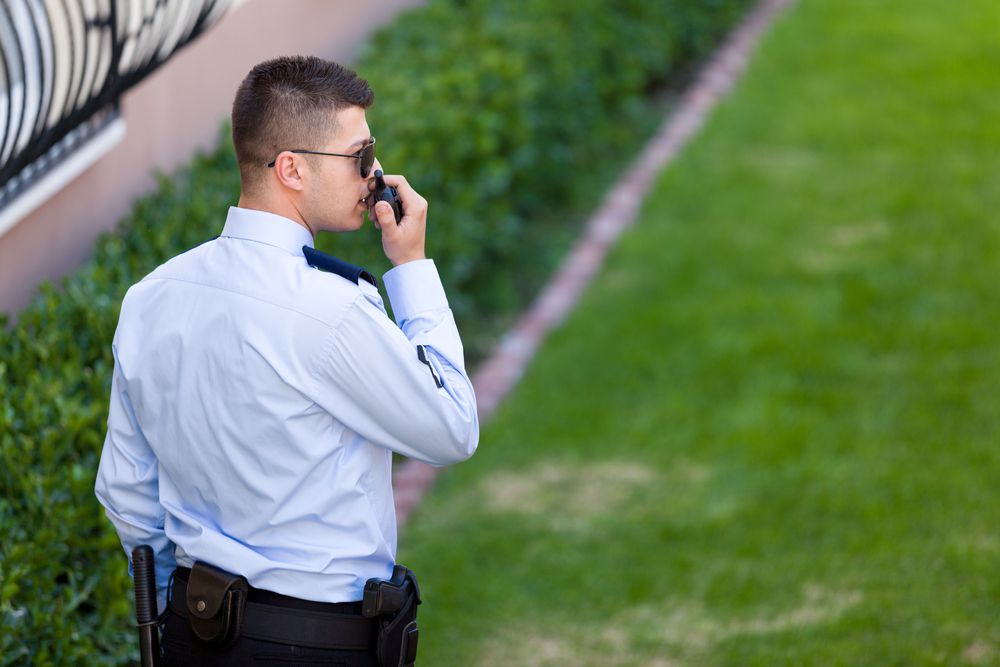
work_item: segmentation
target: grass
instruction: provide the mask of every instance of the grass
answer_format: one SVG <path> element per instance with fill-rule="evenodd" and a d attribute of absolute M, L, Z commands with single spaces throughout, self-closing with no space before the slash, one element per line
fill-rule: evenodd
<path fill-rule="evenodd" d="M 598 280 L 569 321 L 549 338 L 520 386 L 485 430 L 476 457 L 444 474 L 401 538 L 401 559 L 419 572 L 423 590 L 421 662 L 434 665 L 985 665 L 1000 662 L 1000 409 L 1000 302 L 996 287 L 1000 267 L 1000 124 L 994 120 L 1000 101 L 1000 14 L 991 0 L 943 4 L 935 0 L 801 0 L 768 34 L 745 80 L 677 163 L 662 175 L 636 227 L 624 236 Z"/>

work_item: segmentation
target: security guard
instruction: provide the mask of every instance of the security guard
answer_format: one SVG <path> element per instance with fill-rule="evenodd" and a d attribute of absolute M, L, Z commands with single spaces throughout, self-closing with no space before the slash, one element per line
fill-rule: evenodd
<path fill-rule="evenodd" d="M 355 665 L 408 664 L 415 648 L 416 626 L 361 607 L 366 583 L 382 581 L 413 617 L 419 600 L 413 575 L 396 564 L 396 524 L 391 484 L 392 451 L 437 466 L 463 461 L 475 452 L 479 434 L 475 395 L 464 365 L 462 343 L 434 263 L 424 255 L 426 202 L 400 175 L 385 175 L 384 182 L 398 191 L 403 216 L 397 221 L 388 202 L 374 200 L 375 143 L 364 114 L 375 98 L 367 82 L 340 65 L 312 57 L 283 57 L 256 65 L 240 85 L 233 104 L 232 131 L 241 177 L 241 197 L 229 212 L 220 236 L 166 262 L 127 291 L 113 343 L 115 362 L 107 433 L 95 489 L 128 554 L 140 543 L 154 547 L 159 608 L 165 610 L 163 664 L 244 665 L 257 660 Z M 313 249 L 318 231 L 348 232 L 361 228 L 366 215 L 381 232 L 383 250 L 394 267 L 382 277 L 396 322 L 388 318 L 374 278 L 362 269 Z"/>

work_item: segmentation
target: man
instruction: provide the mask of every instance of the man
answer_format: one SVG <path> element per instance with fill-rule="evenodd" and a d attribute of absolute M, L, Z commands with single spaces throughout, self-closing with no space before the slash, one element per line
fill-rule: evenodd
<path fill-rule="evenodd" d="M 395 565 L 396 527 L 391 485 L 392 451 L 435 465 L 455 463 L 473 455 L 479 439 L 475 396 L 464 366 L 462 344 L 435 267 L 424 255 L 426 202 L 400 175 L 385 175 L 385 183 L 397 189 L 404 213 L 398 224 L 388 203 L 374 201 L 375 142 L 364 116 L 374 97 L 366 81 L 339 65 L 315 58 L 287 57 L 260 63 L 242 81 L 233 103 L 232 131 L 241 177 L 240 203 L 230 209 L 220 236 L 166 262 L 127 292 L 113 344 L 115 361 L 108 428 L 95 490 L 129 555 L 137 544 L 154 548 L 160 611 L 167 609 L 163 641 L 167 664 L 247 664 L 254 660 L 331 662 L 346 665 L 379 665 L 375 643 L 386 619 L 363 618 L 359 606 L 367 579 L 390 579 Z M 383 278 L 398 326 L 388 319 L 374 279 L 363 270 L 312 249 L 319 231 L 345 232 L 360 229 L 367 214 L 381 231 L 383 250 L 394 266 Z"/>

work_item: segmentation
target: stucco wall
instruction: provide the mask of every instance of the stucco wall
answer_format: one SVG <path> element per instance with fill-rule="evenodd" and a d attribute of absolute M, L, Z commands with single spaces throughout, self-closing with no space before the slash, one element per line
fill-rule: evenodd
<path fill-rule="evenodd" d="M 194 152 L 215 146 L 221 121 L 228 117 L 235 88 L 249 69 L 259 61 L 278 55 L 311 54 L 350 64 L 372 30 L 388 22 L 402 9 L 420 4 L 423 0 L 379 0 L 370 3 L 340 0 L 247 0 L 226 14 L 220 22 L 123 97 L 122 114 L 126 124 L 126 137 L 91 167 L 0 237 L 0 310 L 13 315 L 26 304 L 42 280 L 57 280 L 80 265 L 90 254 L 97 235 L 115 226 L 136 198 L 153 190 L 155 170 L 170 172 L 189 159 Z"/>

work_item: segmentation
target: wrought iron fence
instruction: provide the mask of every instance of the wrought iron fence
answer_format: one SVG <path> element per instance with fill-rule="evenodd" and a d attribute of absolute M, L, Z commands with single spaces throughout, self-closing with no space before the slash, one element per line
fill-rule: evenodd
<path fill-rule="evenodd" d="M 220 18 L 234 0 L 0 0 L 0 209 L 35 178 L 117 116 L 120 96 Z"/>

